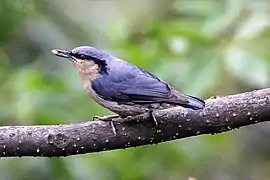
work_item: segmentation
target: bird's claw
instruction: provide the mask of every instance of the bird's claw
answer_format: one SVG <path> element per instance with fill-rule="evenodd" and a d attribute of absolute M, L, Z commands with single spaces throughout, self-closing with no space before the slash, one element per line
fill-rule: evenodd
<path fill-rule="evenodd" d="M 209 98 L 207 99 L 217 99 L 221 97 L 222 96 L 217 95 L 216 96 L 212 96 Z"/>
<path fill-rule="evenodd" d="M 156 127 L 157 129 L 159 127 L 157 119 L 156 119 L 154 114 L 153 111 L 150 111 L 150 116 L 153 120 Z"/>
<path fill-rule="evenodd" d="M 97 120 L 101 119 L 103 117 L 100 117 L 96 115 L 95 115 L 92 120 L 94 121 Z"/>
<path fill-rule="evenodd" d="M 110 122 L 111 126 L 113 130 L 114 135 L 116 136 L 117 132 L 116 134 L 116 129 L 114 124 L 113 121 L 114 118 L 118 118 L 120 116 L 118 115 L 113 115 L 100 117 L 95 115 L 93 118 L 94 121 L 97 120 Z"/>
<path fill-rule="evenodd" d="M 118 118 L 120 116 L 118 115 L 110 115 L 101 117 L 96 115 L 93 117 L 93 120 L 109 121 L 110 121 L 115 118 Z"/>

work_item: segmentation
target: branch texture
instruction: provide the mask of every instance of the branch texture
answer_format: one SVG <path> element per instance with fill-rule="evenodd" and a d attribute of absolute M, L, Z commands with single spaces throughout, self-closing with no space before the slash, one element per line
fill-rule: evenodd
<path fill-rule="evenodd" d="M 44 156 L 48 157 L 59 156 L 64 156 L 109 150 L 152 144 L 177 139 L 204 134 L 209 134 L 220 133 L 244 126 L 270 120 L 270 89 L 263 89 L 255 91 L 223 97 L 219 97 L 206 100 L 206 108 L 202 111 L 197 111 L 186 109 L 179 107 L 156 111 L 154 113 L 156 118 L 159 123 L 159 129 L 157 129 L 148 114 L 141 115 L 127 119 L 123 119 L 119 118 L 114 120 L 114 124 L 116 129 L 116 135 L 114 134 L 110 121 L 92 121 L 81 123 L 62 125 L 21 126 L 6 126 L 0 127 L 0 156 L 4 157 L 21 156 Z"/>

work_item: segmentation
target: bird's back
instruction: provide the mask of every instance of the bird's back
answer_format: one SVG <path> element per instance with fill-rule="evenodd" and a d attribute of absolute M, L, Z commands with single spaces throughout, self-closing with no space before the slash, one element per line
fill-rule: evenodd
<path fill-rule="evenodd" d="M 103 98 L 108 100 L 115 101 L 122 103 L 130 102 L 139 104 L 162 103 L 162 102 L 167 103 L 183 104 L 187 101 L 185 97 L 179 93 L 176 95 L 172 94 L 170 86 L 160 79 L 152 74 L 129 63 L 119 59 L 115 59 L 117 60 L 108 62 L 107 67 L 107 72 L 102 74 L 96 79 L 92 82 L 92 86 L 95 91 Z M 177 91 L 173 92 L 177 94 Z"/>

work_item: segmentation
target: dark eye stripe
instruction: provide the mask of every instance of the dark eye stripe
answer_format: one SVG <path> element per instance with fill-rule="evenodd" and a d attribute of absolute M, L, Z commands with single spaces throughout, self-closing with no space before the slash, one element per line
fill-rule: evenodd
<path fill-rule="evenodd" d="M 72 53 L 72 57 L 73 56 L 76 58 L 86 60 L 84 59 L 88 59 L 86 55 L 82 54 L 75 53 L 77 54 Z"/>
<path fill-rule="evenodd" d="M 97 63 L 106 62 L 104 60 L 99 58 L 90 56 L 85 54 L 73 53 L 71 53 L 71 55 L 78 59 L 85 60 L 92 60 L 96 62 Z"/>

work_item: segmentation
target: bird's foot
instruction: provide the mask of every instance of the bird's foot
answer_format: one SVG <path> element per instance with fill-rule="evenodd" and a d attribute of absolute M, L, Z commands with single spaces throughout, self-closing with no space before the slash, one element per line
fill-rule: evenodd
<path fill-rule="evenodd" d="M 151 117 L 157 129 L 159 127 L 158 122 L 154 114 L 153 110 L 150 110 L 149 113 L 150 113 L 150 117 Z"/>
<path fill-rule="evenodd" d="M 113 121 L 114 118 L 118 118 L 120 116 L 118 115 L 110 115 L 108 116 L 102 116 L 104 117 L 95 116 L 94 115 L 93 120 L 97 120 L 110 122 L 114 135 L 116 136 L 117 132 L 116 134 L 116 129 L 114 124 Z"/>
<path fill-rule="evenodd" d="M 109 121 L 110 121 L 115 118 L 119 118 L 119 115 L 115 115 L 117 114 L 113 115 L 110 115 L 101 117 L 96 115 L 93 117 L 93 120 Z"/>

